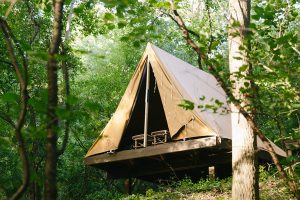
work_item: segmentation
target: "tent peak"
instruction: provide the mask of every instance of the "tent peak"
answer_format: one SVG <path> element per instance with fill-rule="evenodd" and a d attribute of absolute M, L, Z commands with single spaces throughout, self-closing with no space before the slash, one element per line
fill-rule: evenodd
<path fill-rule="evenodd" d="M 148 52 L 148 54 L 150 53 L 147 51 L 151 50 L 152 52 L 154 49 L 155 48 L 159 48 L 150 42 L 148 42 L 146 48 L 146 52 Z"/>

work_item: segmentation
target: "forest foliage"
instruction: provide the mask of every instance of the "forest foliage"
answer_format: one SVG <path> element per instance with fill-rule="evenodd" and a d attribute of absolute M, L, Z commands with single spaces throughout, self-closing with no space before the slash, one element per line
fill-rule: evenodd
<path fill-rule="evenodd" d="M 151 0 L 140 1 L 130 0 L 107 0 L 93 1 L 66 0 L 64 5 L 62 40 L 63 47 L 55 57 L 59 64 L 58 71 L 58 104 L 54 111 L 58 117 L 58 148 L 63 145 L 67 121 L 69 125 L 69 136 L 65 152 L 59 157 L 57 174 L 58 190 L 58 199 L 116 199 L 124 197 L 123 181 L 107 179 L 106 174 L 100 171 L 84 165 L 83 157 L 112 115 L 133 73 L 148 41 L 178 57 L 196 66 L 198 65 L 197 56 L 187 44 L 174 20 L 169 16 L 170 6 L 169 1 Z M 257 94 L 252 97 L 255 110 L 255 120 L 264 134 L 281 147 L 285 149 L 284 140 L 300 140 L 300 91 L 300 3 L 294 0 L 286 1 L 269 0 L 261 1 L 253 0 L 252 5 L 249 40 L 252 48 L 248 51 L 253 73 L 245 78 L 255 83 Z M 45 180 L 44 171 L 46 155 L 47 126 L 48 122 L 47 113 L 48 91 L 47 66 L 49 45 L 51 40 L 53 17 L 51 1 L 4 1 L 0 6 L 1 24 L 7 23 L 10 36 L 17 63 L 21 66 L 28 66 L 27 78 L 28 102 L 27 111 L 21 131 L 29 158 L 30 180 L 28 187 L 22 199 L 41 199 Z M 6 199 L 12 196 L 22 183 L 23 169 L 18 150 L 19 143 L 15 133 L 16 125 L 22 106 L 19 79 L 16 75 L 13 62 L 7 48 L 6 37 L 2 27 L 0 37 L 0 128 L 0 199 Z M 227 1 L 205 1 L 184 0 L 176 1 L 179 11 L 189 30 L 195 33 L 190 36 L 210 59 L 202 65 L 205 71 L 211 63 L 230 87 L 228 64 L 227 33 L 228 27 L 228 8 Z M 300 177 L 299 157 L 290 156 L 281 163 L 293 172 L 291 178 L 298 181 Z M 61 63 L 66 64 L 69 74 L 70 94 L 66 94 L 65 79 Z M 136 180 L 136 192 L 144 192 L 146 187 L 155 186 Z M 247 81 L 241 91 L 244 95 L 249 95 L 249 86 Z M 202 103 L 199 96 L 199 102 L 193 102 L 197 105 Z M 241 67 L 240 76 L 245 68 Z M 66 29 L 69 24 L 70 30 Z"/>

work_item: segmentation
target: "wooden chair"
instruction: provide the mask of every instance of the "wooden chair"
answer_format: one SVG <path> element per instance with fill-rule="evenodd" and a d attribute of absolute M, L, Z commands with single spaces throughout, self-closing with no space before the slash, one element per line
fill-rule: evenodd
<path fill-rule="evenodd" d="M 132 136 L 132 139 L 134 142 L 133 148 L 135 149 L 139 148 L 144 147 L 144 134 L 138 134 L 140 135 L 136 135 Z M 147 146 L 152 144 L 154 140 L 153 136 L 149 135 L 147 135 Z"/>
<path fill-rule="evenodd" d="M 155 131 L 151 133 L 152 138 L 153 136 L 153 140 L 152 144 L 155 145 L 160 144 L 167 143 L 169 136 L 169 132 L 166 130 L 161 130 L 159 131 Z"/>

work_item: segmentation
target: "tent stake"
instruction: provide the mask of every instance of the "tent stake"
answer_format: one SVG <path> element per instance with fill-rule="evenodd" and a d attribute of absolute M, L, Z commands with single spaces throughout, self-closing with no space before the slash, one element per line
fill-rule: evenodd
<path fill-rule="evenodd" d="M 147 67 L 146 71 L 147 69 L 146 80 L 146 87 L 145 104 L 145 110 L 144 131 L 144 147 L 147 147 L 147 142 L 148 122 L 149 106 L 149 93 L 150 77 L 150 71 L 149 56 L 147 59 Z"/>

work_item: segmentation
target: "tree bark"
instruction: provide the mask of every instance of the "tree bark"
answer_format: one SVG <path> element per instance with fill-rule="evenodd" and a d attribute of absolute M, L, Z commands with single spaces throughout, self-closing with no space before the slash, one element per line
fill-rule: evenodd
<path fill-rule="evenodd" d="M 232 187 L 232 200 L 253 199 L 259 199 L 258 186 L 256 159 L 255 156 L 257 148 L 256 137 L 252 129 L 249 125 L 245 117 L 241 114 L 239 109 L 231 102 L 232 134 L 232 170 L 233 174 Z M 234 97 L 239 100 L 244 107 L 250 103 L 244 96 L 240 89 L 245 87 L 244 83 L 246 82 L 244 76 L 247 76 L 249 68 L 249 63 L 247 53 L 239 48 L 242 47 L 247 48 L 245 38 L 248 33 L 248 29 L 250 22 L 250 0 L 229 0 L 229 8 L 230 20 L 228 41 L 229 49 L 229 66 L 231 75 L 231 79 L 233 82 L 232 92 Z M 242 77 L 237 77 L 236 75 L 239 71 L 241 67 L 248 67 L 242 74 Z"/>
<path fill-rule="evenodd" d="M 68 101 L 68 99 L 70 95 L 70 90 L 69 73 L 66 58 L 67 54 L 63 42 L 61 45 L 61 55 L 63 58 L 63 60 L 61 66 L 62 71 L 63 75 L 64 85 L 65 94 L 64 98 L 66 111 L 70 111 L 70 105 Z M 68 141 L 69 136 L 70 124 L 70 120 L 68 119 L 67 118 L 64 122 L 64 135 L 62 144 L 61 148 L 57 151 L 58 156 L 62 155 L 66 149 Z"/>
<path fill-rule="evenodd" d="M 65 103 L 66 111 L 70 111 L 71 107 L 70 102 L 69 104 L 68 99 L 70 95 L 70 87 L 69 72 L 67 60 L 67 52 L 64 43 L 67 43 L 69 39 L 72 19 L 74 8 L 74 7 L 76 0 L 72 0 L 71 4 L 70 5 L 70 9 L 67 22 L 66 25 L 65 36 L 65 40 L 61 44 L 61 54 L 63 58 L 63 60 L 61 66 L 62 71 L 63 75 L 64 85 L 64 90 L 65 94 L 64 99 Z M 60 149 L 58 151 L 58 156 L 62 155 L 66 149 L 68 141 L 70 128 L 70 119 L 66 119 L 64 122 L 64 135 L 62 145 Z"/>
<path fill-rule="evenodd" d="M 18 199 L 23 195 L 27 188 L 29 183 L 30 171 L 28 156 L 25 144 L 24 139 L 21 132 L 25 122 L 25 118 L 27 110 L 28 93 L 27 90 L 27 65 L 26 61 L 23 61 L 24 64 L 23 69 L 23 73 L 15 55 L 12 40 L 13 37 L 10 31 L 10 29 L 7 23 L 4 19 L 0 18 L 1 29 L 2 29 L 6 43 L 9 56 L 12 61 L 20 86 L 20 105 L 21 109 L 19 115 L 17 123 L 15 125 L 15 133 L 17 140 L 23 169 L 23 179 L 22 184 L 19 188 L 11 198 L 12 199 Z M 24 58 L 23 56 L 22 54 L 22 58 Z"/>
<path fill-rule="evenodd" d="M 63 6 L 64 0 L 53 0 L 53 13 L 54 17 L 52 33 L 52 38 L 50 43 L 49 52 L 48 51 L 49 57 L 47 65 L 48 91 L 48 108 L 47 115 L 48 119 L 47 132 L 47 141 L 46 150 L 47 154 L 45 168 L 45 174 L 44 197 L 45 200 L 53 200 L 57 198 L 57 182 L 56 178 L 57 174 L 57 162 L 58 158 L 57 149 L 57 139 L 58 119 L 55 110 L 57 108 L 58 100 L 58 89 L 57 80 L 58 78 L 57 73 L 58 65 L 57 61 L 55 57 L 58 53 L 61 40 L 62 26 Z"/>
<path fill-rule="evenodd" d="M 42 143 L 40 139 L 37 139 L 32 141 L 32 149 L 29 154 L 31 159 L 31 166 L 32 172 L 36 174 L 36 175 L 40 175 L 41 163 L 41 156 L 39 151 L 40 147 L 41 149 Z M 35 179 L 32 179 L 30 183 L 30 185 L 28 197 L 31 200 L 40 200 L 41 198 L 41 186 L 39 182 Z M 31 106 L 28 106 L 28 110 L 30 114 L 30 118 L 29 125 L 30 126 L 36 130 L 37 126 L 37 122 L 36 113 L 35 109 Z M 30 100 L 30 95 L 29 98 Z"/>
<path fill-rule="evenodd" d="M 30 166 L 29 162 L 28 155 L 24 139 L 22 133 L 22 129 L 25 123 L 25 118 L 27 113 L 28 99 L 27 82 L 28 78 L 27 71 L 27 62 L 24 54 L 18 45 L 17 47 L 23 60 L 23 69 L 21 69 L 21 65 L 18 62 L 18 60 L 14 51 L 13 40 L 14 42 L 14 37 L 10 29 L 10 28 L 5 19 L 0 18 L 0 26 L 3 33 L 7 48 L 7 50 L 18 79 L 20 88 L 20 110 L 17 121 L 14 127 L 15 129 L 15 134 L 17 141 L 18 148 L 22 164 L 23 173 L 22 176 L 22 184 L 10 199 L 13 200 L 21 198 L 25 192 L 29 184 L 30 172 Z M 11 124 L 14 125 L 13 121 Z"/>

